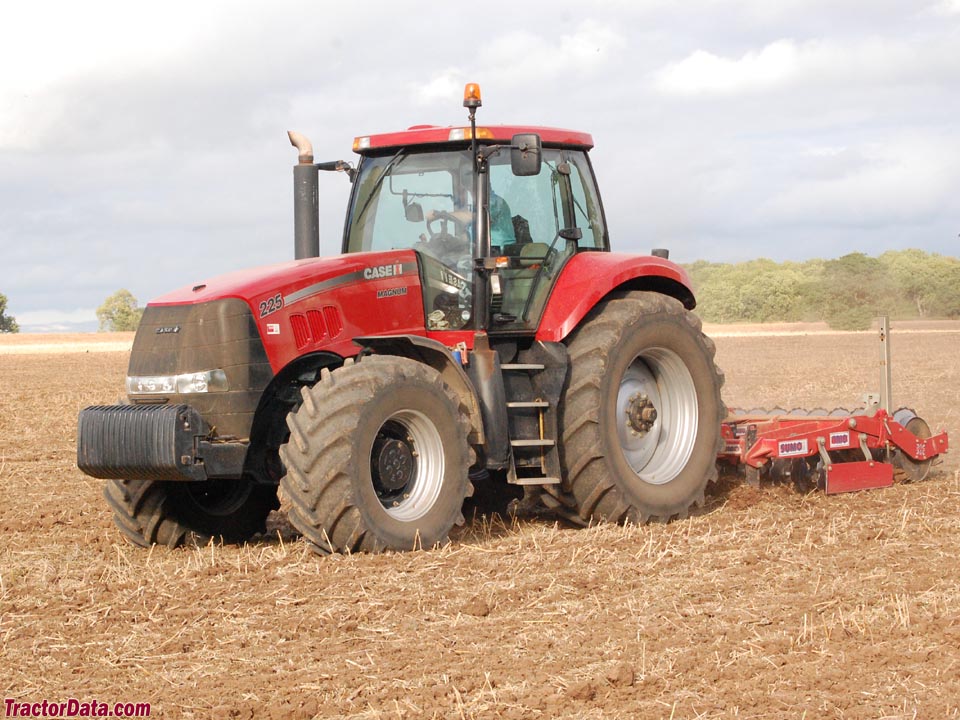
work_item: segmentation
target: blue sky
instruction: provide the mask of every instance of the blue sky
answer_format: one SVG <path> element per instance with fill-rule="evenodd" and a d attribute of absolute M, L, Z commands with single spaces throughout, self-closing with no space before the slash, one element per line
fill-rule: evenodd
<path fill-rule="evenodd" d="M 284 131 L 295 128 L 312 138 L 318 159 L 349 158 L 353 136 L 425 123 L 461 124 L 465 117 L 460 101 L 464 82 L 480 82 L 485 97 L 480 122 L 557 125 L 590 131 L 598 144 L 593 155 L 615 249 L 638 252 L 669 246 L 675 260 L 801 259 L 914 247 L 956 256 L 960 250 L 960 0 L 913 1 L 619 0 L 483 3 L 475 19 L 463 3 L 193 2 L 33 2 L 5 7 L 0 40 L 0 286 L 23 330 L 95 328 L 94 309 L 112 292 L 126 286 L 142 303 L 168 290 L 226 271 L 292 257 L 292 150 Z M 341 175 L 321 177 L 321 233 L 324 254 L 337 253 L 348 186 Z"/>

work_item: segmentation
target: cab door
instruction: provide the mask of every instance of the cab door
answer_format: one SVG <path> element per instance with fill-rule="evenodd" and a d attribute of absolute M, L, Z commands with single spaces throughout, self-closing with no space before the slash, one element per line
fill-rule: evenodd
<path fill-rule="evenodd" d="M 601 207 L 585 151 L 544 148 L 541 170 L 538 175 L 522 177 L 513 174 L 508 157 L 491 157 L 488 173 L 489 181 L 488 209 L 491 255 L 505 259 L 491 278 L 491 332 L 534 332 L 558 274 L 570 257 L 581 251 L 607 249 L 607 241 Z"/>

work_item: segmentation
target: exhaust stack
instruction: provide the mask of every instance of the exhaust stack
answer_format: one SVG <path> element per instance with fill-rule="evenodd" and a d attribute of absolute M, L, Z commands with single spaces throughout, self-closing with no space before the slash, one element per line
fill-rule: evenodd
<path fill-rule="evenodd" d="M 306 137 L 294 131 L 288 131 L 288 136 L 292 145 L 297 148 L 299 154 L 298 163 L 294 169 L 295 260 L 320 256 L 319 239 L 318 196 L 318 169 L 314 162 L 312 145 Z"/>

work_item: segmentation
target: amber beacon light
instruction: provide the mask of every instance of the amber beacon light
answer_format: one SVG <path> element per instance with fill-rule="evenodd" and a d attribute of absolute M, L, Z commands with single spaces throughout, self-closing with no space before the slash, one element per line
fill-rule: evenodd
<path fill-rule="evenodd" d="M 474 108 L 482 106 L 481 97 L 480 85 L 476 83 L 466 83 L 464 91 L 464 98 L 463 105 L 467 108 Z"/>

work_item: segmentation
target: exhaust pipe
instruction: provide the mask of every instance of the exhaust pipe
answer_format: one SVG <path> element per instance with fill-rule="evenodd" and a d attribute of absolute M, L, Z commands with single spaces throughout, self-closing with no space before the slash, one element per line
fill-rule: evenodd
<path fill-rule="evenodd" d="M 292 145 L 299 151 L 298 163 L 294 169 L 295 260 L 320 256 L 318 205 L 318 168 L 314 163 L 313 148 L 309 140 L 301 134 L 293 131 L 288 131 L 288 136 Z"/>

